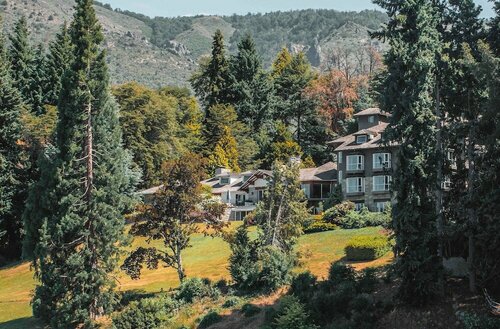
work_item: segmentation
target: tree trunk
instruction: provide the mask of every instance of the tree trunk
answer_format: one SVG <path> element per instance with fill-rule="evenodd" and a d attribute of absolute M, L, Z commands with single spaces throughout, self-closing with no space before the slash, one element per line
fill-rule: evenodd
<path fill-rule="evenodd" d="M 443 196 L 442 185 L 444 181 L 443 178 L 443 158 L 442 135 L 442 117 L 440 99 L 440 89 L 439 82 L 437 82 L 436 89 L 436 105 L 435 109 L 436 121 L 436 142 L 437 166 L 435 190 L 435 209 L 437 218 L 436 219 L 436 227 L 438 239 L 438 248 L 437 253 L 441 263 L 443 262 L 443 252 L 444 246 L 443 242 L 444 236 L 443 202 Z M 439 286 L 444 294 L 444 282 L 443 271 L 439 272 L 438 282 Z"/>
<path fill-rule="evenodd" d="M 182 262 L 181 250 L 179 249 L 181 248 L 177 248 L 175 257 L 176 255 L 177 270 L 179 281 L 182 283 L 185 278 L 185 274 Z"/>
<path fill-rule="evenodd" d="M 473 206 L 475 173 L 475 156 L 474 152 L 475 148 L 474 137 L 474 120 L 470 122 L 467 151 L 468 165 L 468 177 L 467 181 L 468 193 L 468 200 L 467 213 L 469 221 L 468 244 L 468 260 L 469 288 L 471 292 L 476 293 L 476 280 L 474 268 L 474 260 L 475 248 L 473 228 L 477 223 L 477 214 Z"/>

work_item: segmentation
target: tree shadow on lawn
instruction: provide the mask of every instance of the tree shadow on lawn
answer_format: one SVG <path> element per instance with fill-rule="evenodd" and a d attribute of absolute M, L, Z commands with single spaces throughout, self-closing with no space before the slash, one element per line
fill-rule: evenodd
<path fill-rule="evenodd" d="M 24 329 L 28 328 L 33 329 L 41 329 L 44 327 L 43 326 L 40 322 L 40 321 L 33 317 L 23 317 L 25 318 L 14 319 L 16 320 L 11 320 L 6 322 L 0 323 L 0 329 Z"/>

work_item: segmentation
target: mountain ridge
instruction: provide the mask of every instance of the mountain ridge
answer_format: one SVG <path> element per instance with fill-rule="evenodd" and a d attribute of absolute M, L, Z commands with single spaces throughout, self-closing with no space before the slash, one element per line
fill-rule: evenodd
<path fill-rule="evenodd" d="M 384 45 L 370 39 L 368 33 L 386 20 L 386 15 L 376 11 L 350 12 L 340 12 L 333 10 L 303 10 L 257 14 L 222 16 L 201 16 L 166 18 L 162 17 L 150 18 L 144 15 L 112 8 L 108 5 L 96 3 L 95 8 L 106 38 L 104 45 L 108 53 L 108 62 L 112 83 L 117 84 L 133 80 L 151 87 L 157 87 L 165 85 L 188 85 L 188 79 L 198 66 L 198 60 L 210 52 L 211 38 L 216 29 L 222 29 L 229 52 L 234 54 L 239 38 L 248 33 L 252 34 L 265 66 L 269 66 L 281 47 L 287 47 L 293 52 L 304 51 L 313 65 L 319 69 L 327 67 L 328 53 L 335 47 L 351 47 L 356 51 L 364 47 L 374 47 L 380 51 L 384 51 Z M 22 15 L 26 16 L 33 41 L 47 45 L 57 32 L 64 21 L 71 21 L 73 10 L 74 0 L 4 0 L 0 6 L 7 35 L 15 22 Z"/>

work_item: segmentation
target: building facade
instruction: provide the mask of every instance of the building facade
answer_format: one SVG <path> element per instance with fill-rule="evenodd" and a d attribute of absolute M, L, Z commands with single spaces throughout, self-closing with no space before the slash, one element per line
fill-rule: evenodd
<path fill-rule="evenodd" d="M 344 199 L 354 202 L 358 210 L 366 206 L 370 211 L 383 211 L 388 203 L 392 203 L 391 185 L 397 147 L 393 145 L 387 146 L 382 143 L 382 138 L 384 131 L 388 125 L 390 115 L 377 108 L 370 108 L 354 115 L 358 124 L 358 132 L 337 139 L 329 143 L 334 149 L 337 159 L 338 181 L 341 186 Z"/>

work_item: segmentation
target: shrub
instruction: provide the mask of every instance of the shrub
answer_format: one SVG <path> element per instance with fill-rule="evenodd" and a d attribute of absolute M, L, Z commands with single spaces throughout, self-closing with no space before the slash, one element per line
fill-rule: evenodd
<path fill-rule="evenodd" d="M 345 282 L 349 282 L 353 283 L 355 281 L 356 273 L 353 267 L 345 264 L 341 262 L 335 262 L 330 265 L 328 280 L 332 285 L 334 285 Z"/>
<path fill-rule="evenodd" d="M 192 303 L 194 300 L 206 297 L 214 297 L 218 295 L 218 290 L 212 287 L 209 280 L 205 280 L 198 278 L 190 278 L 184 280 L 181 284 L 178 292 L 176 298 L 183 301 L 187 303 Z"/>
<path fill-rule="evenodd" d="M 305 228 L 304 229 L 304 233 L 307 234 L 315 233 L 320 232 L 330 231 L 338 229 L 338 226 L 335 225 L 330 223 L 321 221 L 322 222 L 315 221 L 309 225 Z"/>
<path fill-rule="evenodd" d="M 289 283 L 291 278 L 291 271 L 294 265 L 294 261 L 293 257 L 287 254 L 276 247 L 269 246 L 262 249 L 259 261 L 260 268 L 259 279 L 259 286 L 263 289 L 269 291 L 273 291 Z"/>
<path fill-rule="evenodd" d="M 248 231 L 245 225 L 241 225 L 237 230 L 234 235 L 230 237 L 230 248 L 232 253 L 229 258 L 229 271 L 233 280 L 238 288 L 245 290 L 251 289 L 257 284 L 259 272 L 257 260 L 257 247 L 255 243 L 251 241 L 248 235 Z"/>
<path fill-rule="evenodd" d="M 326 211 L 325 212 L 323 216 L 323 220 L 326 222 L 338 225 L 339 226 L 339 222 L 349 211 L 353 211 L 355 208 L 355 204 L 349 201 L 345 201 L 341 203 L 334 206 Z"/>
<path fill-rule="evenodd" d="M 118 329 L 152 328 L 156 328 L 167 323 L 170 318 L 172 317 L 178 306 L 177 303 L 170 298 L 165 296 L 158 298 L 146 298 L 139 301 L 132 301 L 126 309 L 112 317 L 113 328 Z"/>
<path fill-rule="evenodd" d="M 205 315 L 200 322 L 198 326 L 200 329 L 206 328 L 212 325 L 221 321 L 222 320 L 222 316 L 218 314 L 218 313 L 214 311 L 211 311 Z"/>
<path fill-rule="evenodd" d="M 378 280 L 377 281 L 376 273 L 376 269 L 372 268 L 367 268 L 362 271 L 360 276 L 359 276 L 356 284 L 356 288 L 359 293 L 369 293 L 373 292 L 373 291 Z"/>
<path fill-rule="evenodd" d="M 292 296 L 284 296 L 280 302 L 279 310 L 274 321 L 274 328 L 279 329 L 313 329 L 318 328 L 317 326 L 310 324 L 309 315 L 304 306 L 296 297 Z"/>
<path fill-rule="evenodd" d="M 239 304 L 241 300 L 237 297 L 233 296 L 227 299 L 222 306 L 224 308 L 230 308 L 235 306 Z"/>
<path fill-rule="evenodd" d="M 463 324 L 465 329 L 496 329 L 500 328 L 500 319 L 496 318 L 492 318 L 487 316 L 474 314 L 467 312 L 457 312 L 457 316 Z"/>
<path fill-rule="evenodd" d="M 315 291 L 317 286 L 317 278 L 309 272 L 304 272 L 299 274 L 293 278 L 291 283 L 290 294 L 295 296 L 303 303 L 307 302 L 311 298 Z"/>
<path fill-rule="evenodd" d="M 373 260 L 381 257 L 387 253 L 390 249 L 390 245 L 386 236 L 381 235 L 379 236 L 360 236 L 352 238 L 347 244 L 345 248 L 346 258 L 350 260 L 361 261 L 369 260 Z"/>
<path fill-rule="evenodd" d="M 245 317 L 251 317 L 259 313 L 260 313 L 261 310 L 262 309 L 257 306 L 249 303 L 247 303 L 242 306 L 241 310 Z"/>

